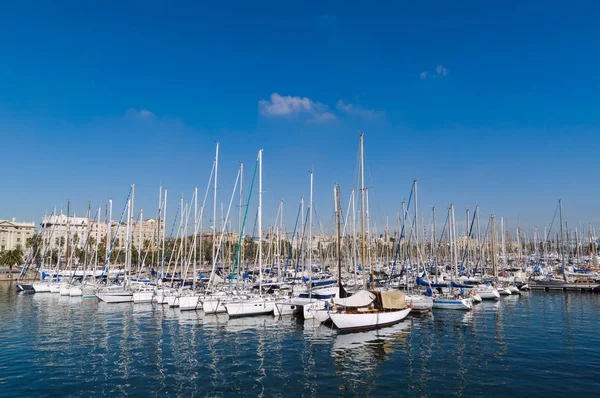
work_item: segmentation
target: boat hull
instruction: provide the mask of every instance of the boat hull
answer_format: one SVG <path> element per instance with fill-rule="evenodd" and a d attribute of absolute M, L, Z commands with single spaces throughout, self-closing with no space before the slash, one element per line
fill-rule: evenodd
<path fill-rule="evenodd" d="M 406 304 L 412 304 L 412 312 L 422 312 L 431 311 L 433 304 L 433 298 L 425 296 L 417 295 L 419 296 L 411 295 L 406 295 Z"/>
<path fill-rule="evenodd" d="M 32 285 L 36 293 L 49 293 L 51 292 L 51 288 L 49 284 L 45 283 L 35 283 Z"/>
<path fill-rule="evenodd" d="M 122 292 L 124 293 L 97 293 L 96 296 L 101 300 L 107 303 L 125 303 L 133 301 L 133 293 Z"/>
<path fill-rule="evenodd" d="M 492 289 L 490 290 L 477 290 L 478 295 L 484 300 L 495 300 L 499 299 L 500 295 L 498 291 L 496 289 Z"/>
<path fill-rule="evenodd" d="M 225 305 L 229 300 L 222 299 L 209 299 L 205 300 L 202 304 L 203 311 L 207 314 L 222 314 L 227 312 Z"/>
<path fill-rule="evenodd" d="M 227 303 L 225 305 L 227 312 L 230 317 L 239 317 L 261 315 L 266 315 L 273 314 L 275 304 L 271 301 L 267 301 L 263 299 L 255 299 L 253 300 L 249 300 L 239 301 Z"/>
<path fill-rule="evenodd" d="M 133 302 L 136 303 L 151 303 L 153 299 L 154 295 L 154 291 L 141 291 L 139 292 L 134 292 L 133 295 Z"/>
<path fill-rule="evenodd" d="M 433 308 L 437 309 L 460 310 L 471 310 L 473 307 L 471 300 L 467 299 L 457 299 L 453 300 L 449 299 L 434 299 Z"/>
<path fill-rule="evenodd" d="M 179 307 L 181 311 L 189 311 L 196 310 L 200 305 L 200 301 L 198 296 L 181 296 L 183 297 L 179 297 Z"/>
<path fill-rule="evenodd" d="M 407 309 L 395 311 L 368 313 L 344 313 L 330 312 L 329 315 L 334 325 L 343 333 L 358 332 L 388 327 L 400 322 L 410 313 L 411 309 L 407 307 Z"/>

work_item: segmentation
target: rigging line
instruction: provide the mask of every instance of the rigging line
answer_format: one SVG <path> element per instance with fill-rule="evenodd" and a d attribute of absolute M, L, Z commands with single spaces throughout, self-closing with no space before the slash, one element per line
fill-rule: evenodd
<path fill-rule="evenodd" d="M 414 190 L 414 183 L 411 187 L 407 206 L 405 207 L 405 211 L 403 215 L 403 221 L 400 235 L 398 239 L 396 250 L 394 258 L 394 261 L 392 265 L 392 269 L 390 273 L 390 282 L 391 280 L 391 274 L 392 276 L 396 265 L 399 253 L 401 243 L 402 239 L 404 236 L 404 232 L 406 223 L 406 219 L 408 214 L 408 210 L 410 207 L 410 205 L 412 198 Z"/>
<path fill-rule="evenodd" d="M 286 261 L 282 282 L 284 282 L 287 274 L 287 270 L 290 259 L 292 255 L 293 245 L 295 237 L 299 219 L 300 219 L 301 211 L 301 207 L 302 205 L 300 203 L 298 210 L 297 215 L 291 240 L 287 258 Z"/>
<path fill-rule="evenodd" d="M 243 238 L 243 231 L 244 231 L 252 193 L 259 162 L 257 158 L 250 187 L 250 191 L 248 197 L 245 210 L 244 211 L 244 216 L 241 229 L 239 235 L 238 242 L 238 246 L 237 248 L 231 275 L 230 280 L 229 286 L 229 290 L 231 290 L 234 276 L 239 259 L 239 254 L 241 250 L 241 246 Z"/>
<path fill-rule="evenodd" d="M 119 223 L 115 232 L 115 234 L 111 243 L 110 247 L 105 263 L 103 270 L 99 278 L 103 278 L 105 272 L 108 272 L 108 265 L 110 261 L 111 254 L 118 236 L 118 232 L 120 228 L 126 209 L 127 209 L 132 190 L 132 188 L 130 188 L 130 189 L 125 202 L 125 205 L 122 212 Z M 117 277 L 118 279 L 118 275 L 117 273 Z M 108 235 L 108 230 L 107 233 Z"/>

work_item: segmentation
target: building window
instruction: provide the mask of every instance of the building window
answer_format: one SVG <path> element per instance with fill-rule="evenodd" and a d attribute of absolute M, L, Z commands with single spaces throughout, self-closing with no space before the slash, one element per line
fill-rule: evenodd
<path fill-rule="evenodd" d="M 19 242 L 21 241 L 21 238 L 17 238 L 16 241 Z"/>

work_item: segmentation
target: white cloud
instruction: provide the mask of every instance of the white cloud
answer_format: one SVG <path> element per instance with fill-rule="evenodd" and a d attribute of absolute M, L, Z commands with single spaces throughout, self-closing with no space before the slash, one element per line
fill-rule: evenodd
<path fill-rule="evenodd" d="M 336 105 L 336 108 L 341 112 L 345 113 L 349 115 L 358 116 L 367 119 L 375 119 L 379 118 L 383 116 L 383 112 L 365 108 L 360 105 L 350 104 L 352 103 L 346 103 L 340 99 Z"/>
<path fill-rule="evenodd" d="M 335 119 L 335 115 L 329 111 L 327 106 L 321 103 L 313 101 L 306 97 L 292 96 L 282 96 L 277 93 L 272 93 L 269 100 L 259 100 L 259 111 L 261 115 L 268 117 L 290 117 L 300 115 L 309 116 L 309 121 L 315 122 L 333 120 Z"/>
<path fill-rule="evenodd" d="M 431 72 L 424 71 L 419 74 L 420 78 L 420 79 L 424 80 L 430 78 L 434 78 L 432 79 L 446 77 L 448 72 L 447 68 L 440 64 L 436 68 L 434 73 L 429 73 Z"/>
<path fill-rule="evenodd" d="M 156 117 L 152 112 L 145 109 L 140 109 L 140 110 L 131 108 L 133 109 L 131 109 L 127 110 L 126 115 L 128 117 L 138 119 L 151 120 L 156 118 Z"/>

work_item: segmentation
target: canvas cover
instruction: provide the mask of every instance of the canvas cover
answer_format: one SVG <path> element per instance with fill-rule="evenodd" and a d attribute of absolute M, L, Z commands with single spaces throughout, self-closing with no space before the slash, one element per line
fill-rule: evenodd
<path fill-rule="evenodd" d="M 364 307 L 369 305 L 375 300 L 376 296 L 375 294 L 366 290 L 360 290 L 351 296 L 346 298 L 334 298 L 333 301 L 335 305 L 347 307 Z"/>
<path fill-rule="evenodd" d="M 404 293 L 399 291 L 389 291 L 385 292 L 381 292 L 381 301 L 383 309 L 402 309 L 406 308 L 406 304 L 405 297 Z"/>

